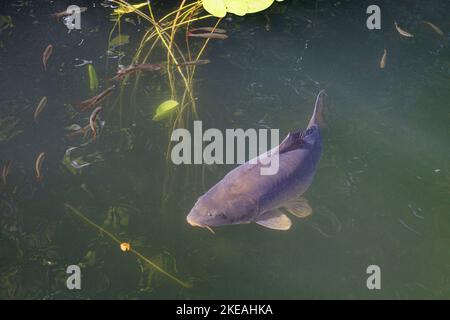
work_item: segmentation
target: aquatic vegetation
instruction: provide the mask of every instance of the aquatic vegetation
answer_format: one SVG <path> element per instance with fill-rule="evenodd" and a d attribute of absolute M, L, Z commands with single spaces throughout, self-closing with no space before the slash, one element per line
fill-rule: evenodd
<path fill-rule="evenodd" d="M 0 33 L 8 29 L 14 28 L 14 26 L 13 21 L 11 16 L 0 15 Z"/>
<path fill-rule="evenodd" d="M 0 120 L 0 143 L 5 143 L 11 140 L 15 137 L 23 132 L 24 130 L 20 124 L 20 120 L 18 118 L 11 116 L 7 116 L 5 117 L 1 117 Z"/>
<path fill-rule="evenodd" d="M 129 250 L 125 251 L 132 253 L 142 260 L 155 270 L 171 280 L 185 288 L 191 288 L 193 284 L 181 280 L 174 275 L 168 272 L 155 262 L 152 261 L 148 258 L 135 249 L 131 248 L 131 244 Z M 122 246 L 125 242 L 121 241 L 115 236 L 111 233 L 98 225 L 88 218 L 82 213 L 78 210 L 72 206 L 66 203 L 65 206 L 72 213 L 79 217 L 83 221 L 94 228 L 98 230 L 102 234 L 107 236 L 114 242 L 118 244 L 119 248 L 123 251 Z"/>
<path fill-rule="evenodd" d="M 130 36 L 128 35 L 123 35 L 121 34 L 110 40 L 109 45 L 110 49 L 125 45 L 129 43 L 129 40 Z"/>
<path fill-rule="evenodd" d="M 92 64 L 87 64 L 88 75 L 89 83 L 89 90 L 92 92 L 94 92 L 98 90 L 99 86 L 99 84 L 96 71 Z"/>
<path fill-rule="evenodd" d="M 179 104 L 177 101 L 173 100 L 167 100 L 159 105 L 156 110 L 155 114 L 153 118 L 154 121 L 158 121 L 163 119 L 170 115 Z"/>

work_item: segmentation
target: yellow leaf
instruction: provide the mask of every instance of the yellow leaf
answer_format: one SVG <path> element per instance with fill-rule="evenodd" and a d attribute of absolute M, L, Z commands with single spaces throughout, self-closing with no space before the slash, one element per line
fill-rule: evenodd
<path fill-rule="evenodd" d="M 220 17 L 221 18 L 226 16 L 227 10 L 224 0 L 203 0 L 203 6 L 206 11 L 212 15 L 216 17 Z"/>
<path fill-rule="evenodd" d="M 275 1 L 273 0 L 246 0 L 248 6 L 247 13 L 254 13 L 265 10 L 266 9 Z"/>
<path fill-rule="evenodd" d="M 163 119 L 167 116 L 177 107 L 179 103 L 177 101 L 171 100 L 167 100 L 159 105 L 157 109 L 153 118 L 154 121 L 158 121 Z"/>
<path fill-rule="evenodd" d="M 239 16 L 244 16 L 248 11 L 248 7 L 247 0 L 224 0 L 226 5 L 227 11 L 231 13 L 235 14 Z"/>

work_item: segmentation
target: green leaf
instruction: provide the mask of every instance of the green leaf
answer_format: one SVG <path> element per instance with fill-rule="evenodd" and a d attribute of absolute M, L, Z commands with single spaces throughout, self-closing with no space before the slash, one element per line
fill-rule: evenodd
<path fill-rule="evenodd" d="M 90 63 L 87 68 L 88 68 L 89 84 L 89 88 L 91 92 L 94 92 L 98 90 L 99 85 L 97 76 L 96 72 L 94 68 Z"/>
<path fill-rule="evenodd" d="M 247 0 L 248 8 L 247 13 L 254 13 L 262 11 L 271 6 L 274 1 L 275 0 Z"/>
<path fill-rule="evenodd" d="M 231 13 L 235 14 L 239 16 L 244 16 L 248 11 L 248 5 L 246 0 L 224 0 L 227 8 L 227 11 Z"/>
<path fill-rule="evenodd" d="M 203 0 L 203 6 L 206 11 L 212 15 L 216 17 L 225 17 L 227 10 L 226 6 L 223 0 Z"/>
<path fill-rule="evenodd" d="M 154 121 L 158 121 L 163 119 L 167 117 L 179 104 L 177 101 L 171 100 L 167 100 L 159 105 L 153 118 Z"/>
<path fill-rule="evenodd" d="M 110 41 L 109 45 L 110 49 L 112 47 L 116 47 L 124 45 L 128 43 L 129 43 L 129 35 L 118 35 Z"/>
<path fill-rule="evenodd" d="M 206 11 L 216 17 L 224 17 L 227 12 L 242 16 L 249 13 L 254 13 L 262 11 L 266 9 L 273 4 L 274 0 L 203 0 L 203 6 Z M 280 2 L 284 0 L 276 0 Z"/>

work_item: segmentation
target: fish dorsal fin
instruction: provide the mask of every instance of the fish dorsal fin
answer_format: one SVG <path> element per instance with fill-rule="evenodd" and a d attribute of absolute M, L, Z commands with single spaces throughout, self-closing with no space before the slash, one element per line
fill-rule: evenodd
<path fill-rule="evenodd" d="M 270 229 L 285 231 L 290 229 L 292 223 L 288 216 L 277 209 L 276 210 L 272 210 L 264 213 L 259 217 L 255 220 L 256 223 Z"/>
<path fill-rule="evenodd" d="M 295 216 L 300 218 L 304 218 L 312 214 L 312 209 L 308 202 L 306 198 L 302 197 L 299 197 L 285 204 L 284 207 L 287 211 Z"/>
<path fill-rule="evenodd" d="M 279 146 L 278 150 L 280 154 L 293 150 L 297 149 L 308 148 L 309 144 L 304 139 L 305 136 L 311 133 L 311 132 L 316 127 L 313 127 L 306 130 L 299 130 L 294 132 L 290 132 L 287 137 L 283 140 Z"/>

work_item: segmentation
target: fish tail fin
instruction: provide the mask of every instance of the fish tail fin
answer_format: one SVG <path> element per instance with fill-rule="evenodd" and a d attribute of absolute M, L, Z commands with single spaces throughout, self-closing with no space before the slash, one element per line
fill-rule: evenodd
<path fill-rule="evenodd" d="M 308 125 L 308 129 L 309 128 L 315 124 L 316 124 L 320 127 L 324 127 L 326 125 L 325 124 L 323 116 L 323 96 L 326 96 L 325 90 L 321 90 L 318 94 L 316 100 L 314 109 L 313 114 Z"/>

